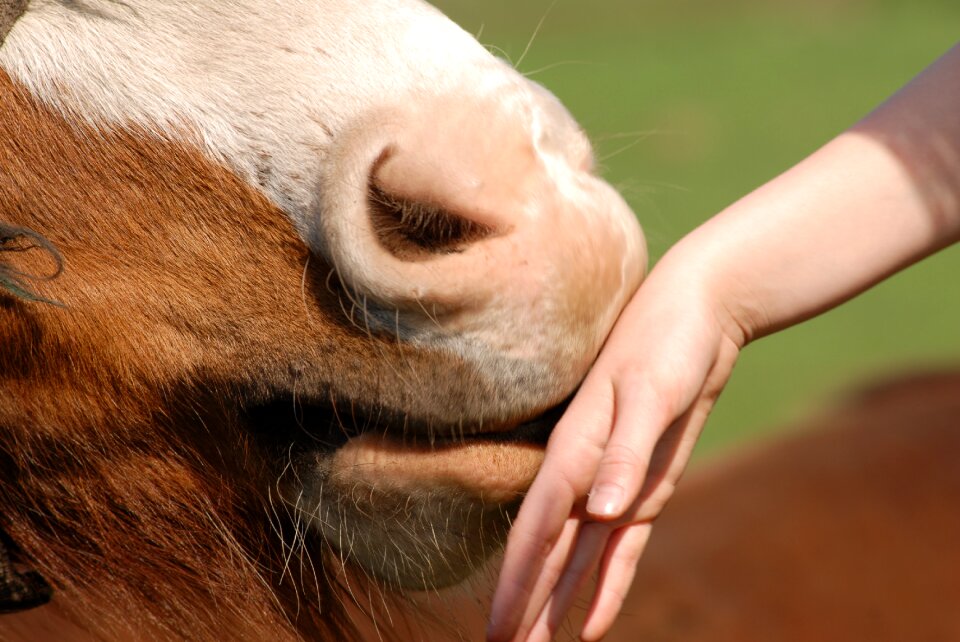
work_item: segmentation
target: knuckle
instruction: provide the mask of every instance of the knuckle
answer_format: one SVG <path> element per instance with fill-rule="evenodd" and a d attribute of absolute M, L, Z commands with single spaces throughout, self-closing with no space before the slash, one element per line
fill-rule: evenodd
<path fill-rule="evenodd" d="M 613 611 L 618 613 L 628 596 L 629 586 L 624 587 L 618 586 L 612 586 L 605 589 L 608 604 Z"/>
<path fill-rule="evenodd" d="M 633 446 L 623 443 L 612 443 L 605 449 L 601 462 L 602 469 L 612 470 L 633 477 L 643 466 L 643 462 L 639 453 Z"/>
<path fill-rule="evenodd" d="M 544 538 L 535 533 L 529 532 L 517 533 L 522 540 L 522 545 L 524 553 L 528 560 L 534 561 L 536 565 L 543 565 L 549 557 L 555 542 L 555 538 Z"/>
<path fill-rule="evenodd" d="M 641 556 L 642 548 L 637 548 L 639 549 L 623 551 L 618 549 L 612 556 L 612 561 L 619 565 L 626 567 L 634 567 L 638 563 Z"/>
<path fill-rule="evenodd" d="M 561 468 L 554 473 L 554 478 L 552 481 L 554 485 L 554 491 L 559 496 L 565 496 L 569 499 L 571 504 L 577 498 L 581 497 L 588 489 L 590 483 L 589 476 L 586 471 L 567 468 Z"/>
<path fill-rule="evenodd" d="M 599 435 L 592 431 L 580 431 L 574 440 L 573 445 L 582 456 L 588 456 L 594 459 L 598 459 L 604 451 L 605 441 L 605 435 Z"/>
<path fill-rule="evenodd" d="M 628 396 L 644 406 L 648 413 L 656 417 L 662 417 L 672 414 L 682 396 L 684 373 L 676 371 L 676 367 L 662 364 L 656 373 L 640 365 L 630 364 L 621 374 L 617 391 L 623 396 Z"/>
<path fill-rule="evenodd" d="M 551 590 L 560 582 L 564 572 L 564 568 L 556 564 L 547 564 L 541 571 L 538 581 L 541 586 L 549 587 Z"/>

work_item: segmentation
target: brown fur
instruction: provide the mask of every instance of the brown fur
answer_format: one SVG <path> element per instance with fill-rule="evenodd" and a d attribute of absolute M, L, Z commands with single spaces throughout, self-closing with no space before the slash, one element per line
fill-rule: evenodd
<path fill-rule="evenodd" d="M 136 132 L 95 132 L 48 111 L 0 71 L 0 222 L 33 230 L 51 242 L 64 258 L 60 278 L 34 283 L 38 297 L 62 302 L 61 308 L 0 292 L 0 527 L 20 546 L 20 559 L 43 573 L 56 587 L 58 604 L 82 627 L 114 639 L 340 639 L 347 624 L 337 565 L 317 536 L 300 532 L 276 490 L 275 453 L 265 451 L 238 413 L 243 406 L 301 386 L 319 396 L 343 394 L 362 400 L 378 393 L 369 389 L 382 359 L 404 350 L 393 342 L 374 338 L 345 321 L 335 280 L 298 239 L 285 216 L 250 187 L 190 149 Z M 50 253 L 35 249 L 1 255 L 6 269 L 15 273 L 50 273 Z M 367 594 L 354 580 L 353 595 Z"/>

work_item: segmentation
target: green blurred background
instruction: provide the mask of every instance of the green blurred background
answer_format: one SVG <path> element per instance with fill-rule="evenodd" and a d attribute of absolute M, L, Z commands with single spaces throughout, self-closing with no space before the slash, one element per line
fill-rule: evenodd
<path fill-rule="evenodd" d="M 645 228 L 653 260 L 702 221 L 799 160 L 848 127 L 960 39 L 960 0 L 634 0 L 577 1 L 573 0 L 444 0 L 434 3 L 501 56 L 560 96 L 595 142 L 602 172 L 627 197 Z M 857 386 L 904 372 L 960 364 L 960 247 L 955 247 L 921 263 L 835 311 L 748 347 L 706 428 L 697 456 L 715 453 L 747 439 L 770 435 Z"/>

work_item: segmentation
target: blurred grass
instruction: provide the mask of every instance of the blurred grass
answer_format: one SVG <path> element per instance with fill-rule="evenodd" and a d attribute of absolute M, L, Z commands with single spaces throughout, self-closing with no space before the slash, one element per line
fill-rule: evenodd
<path fill-rule="evenodd" d="M 603 174 L 625 194 L 644 226 L 654 260 L 700 222 L 796 162 L 860 118 L 960 39 L 960 3 L 955 0 L 774 0 L 576 1 L 445 0 L 434 3 L 470 32 L 561 98 L 594 139 Z M 960 248 L 955 247 L 914 267 L 829 314 L 748 347 L 700 442 L 700 456 L 782 427 L 859 382 L 869 382 L 900 372 L 960 363 Z"/>

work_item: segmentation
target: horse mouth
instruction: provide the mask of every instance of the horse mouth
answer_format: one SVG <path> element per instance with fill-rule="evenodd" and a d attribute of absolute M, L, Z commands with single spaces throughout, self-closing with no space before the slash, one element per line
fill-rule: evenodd
<path fill-rule="evenodd" d="M 465 422 L 454 425 L 439 425 L 396 411 L 384 408 L 372 410 L 355 403 L 322 401 L 293 395 L 280 395 L 264 403 L 251 405 L 245 409 L 245 418 L 255 434 L 268 446 L 281 447 L 286 450 L 299 444 L 310 450 L 335 450 L 351 439 L 373 434 L 412 448 L 447 448 L 479 441 L 485 441 L 545 446 L 553 429 L 570 403 L 571 397 L 531 418 L 518 421 L 510 425 L 485 425 L 481 422 Z"/>
<path fill-rule="evenodd" d="M 398 488 L 452 487 L 482 499 L 484 504 L 506 504 L 517 500 L 531 484 L 541 465 L 549 436 L 569 403 L 568 399 L 534 417 L 511 426 L 496 426 L 484 431 L 480 426 L 429 426 L 410 417 L 385 411 L 363 412 L 356 405 L 296 402 L 291 398 L 277 400 L 249 409 L 248 417 L 257 437 L 280 458 L 287 459 L 291 454 L 343 475 L 385 481 Z"/>
<path fill-rule="evenodd" d="M 341 557 L 394 589 L 419 591 L 457 584 L 484 565 L 491 554 L 503 544 L 513 516 L 542 465 L 549 435 L 567 406 L 566 402 L 510 425 L 489 426 L 490 431 L 468 426 L 427 426 L 411 418 L 384 412 L 362 412 L 358 404 L 309 403 L 298 396 L 296 404 L 293 398 L 280 398 L 246 410 L 246 426 L 254 431 L 257 444 L 268 447 L 278 476 L 275 486 L 287 505 Z"/>

